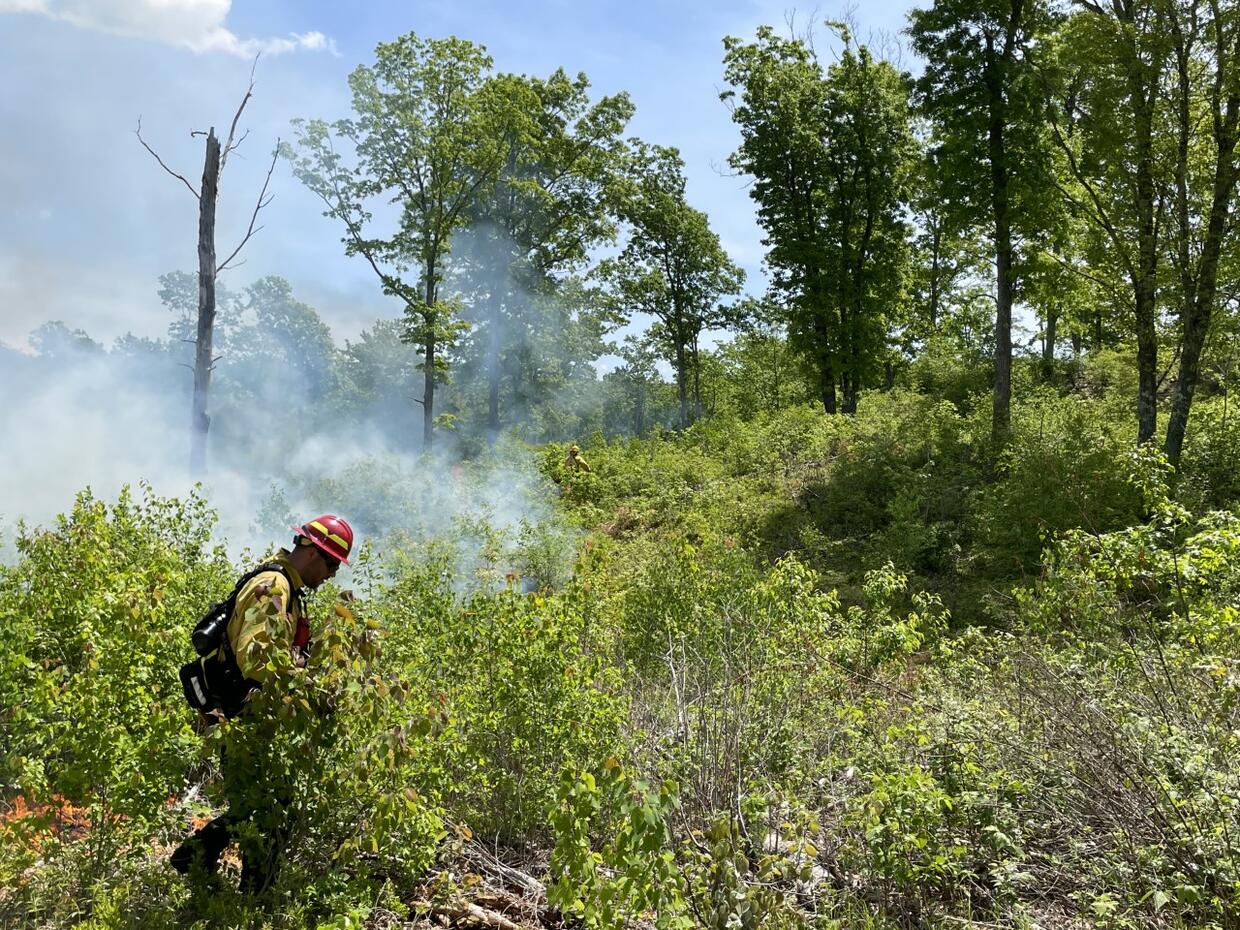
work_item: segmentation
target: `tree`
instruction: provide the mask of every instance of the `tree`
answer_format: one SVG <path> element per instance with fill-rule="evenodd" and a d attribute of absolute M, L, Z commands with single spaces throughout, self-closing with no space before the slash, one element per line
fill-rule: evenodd
<path fill-rule="evenodd" d="M 309 406 L 321 405 L 339 389 L 337 351 L 330 330 L 313 308 L 296 298 L 288 281 L 278 276 L 267 276 L 251 283 L 237 299 L 238 320 L 229 334 L 226 376 L 237 389 L 237 402 L 254 403 L 260 399 L 275 400 L 272 386 L 286 405 L 295 410 L 297 399 Z M 273 379 L 272 372 L 280 372 L 279 377 Z"/>
<path fill-rule="evenodd" d="M 1166 82 L 1171 45 L 1167 19 L 1168 4 L 1160 0 L 1113 0 L 1107 3 L 1082 2 L 1080 11 L 1066 20 L 1059 32 L 1059 53 L 1049 113 L 1053 137 L 1063 165 L 1059 190 L 1076 211 L 1095 227 L 1106 250 L 1092 250 L 1089 276 L 1109 292 L 1114 279 L 1127 281 L 1126 310 L 1130 311 L 1137 343 L 1138 391 L 1136 406 L 1138 443 L 1154 439 L 1157 413 L 1158 316 L 1157 289 L 1164 254 L 1160 233 L 1165 229 L 1170 190 L 1169 161 L 1159 145 L 1156 130 L 1168 116 Z"/>
<path fill-rule="evenodd" d="M 476 316 L 487 387 L 487 439 L 493 443 L 500 429 L 500 383 L 507 360 L 500 358 L 504 347 L 520 352 L 522 338 L 540 321 L 521 318 L 546 305 L 542 298 L 557 288 L 556 277 L 579 269 L 594 246 L 615 240 L 615 224 L 607 210 L 606 195 L 623 152 L 620 136 L 634 109 L 626 93 L 605 97 L 591 105 L 588 95 L 589 83 L 584 73 L 571 80 L 561 68 L 546 79 L 506 76 L 505 80 L 525 84 L 523 95 L 539 101 L 527 134 L 510 137 L 512 144 L 495 187 L 485 190 L 469 209 L 470 236 L 456 259 L 481 310 Z"/>
<path fill-rule="evenodd" d="M 430 448 L 433 439 L 435 386 L 447 372 L 443 353 L 463 332 L 455 303 L 445 300 L 439 291 L 454 233 L 469 222 L 468 210 L 494 185 L 516 141 L 527 133 L 538 102 L 523 82 L 487 77 L 493 62 L 482 47 L 458 38 L 422 39 L 411 32 L 391 43 L 378 44 L 374 66 L 359 66 L 349 77 L 355 117 L 329 124 L 321 120 L 297 120 L 297 149 L 285 148 L 298 178 L 325 202 L 325 215 L 344 223 L 346 253 L 363 256 L 380 280 L 384 293 L 402 300 L 407 322 L 406 338 L 421 349 L 423 376 L 423 448 Z M 381 236 L 375 231 L 374 200 L 387 199 L 400 207 L 396 228 Z M 338 136 L 352 146 L 357 165 L 348 168 L 334 141 Z"/>
<path fill-rule="evenodd" d="M 493 399 L 503 397 L 504 423 L 519 427 L 533 441 L 544 441 L 576 429 L 577 416 L 568 410 L 598 377 L 593 363 L 608 351 L 606 336 L 619 324 L 618 311 L 596 286 L 575 274 L 544 278 L 538 287 L 506 287 L 500 315 L 488 318 L 491 308 L 487 294 L 478 289 L 466 290 L 466 295 L 478 295 L 480 320 L 462 340 L 456 357 L 453 399 L 461 411 L 463 431 L 476 432 L 490 444 L 496 435 L 490 417 Z M 494 324 L 499 326 L 500 339 L 493 368 L 489 362 Z M 459 251 L 469 251 L 468 237 Z"/>
<path fill-rule="evenodd" d="M 961 212 L 962 225 L 986 228 L 995 261 L 995 370 L 992 433 L 997 441 L 1005 441 L 1010 425 L 1012 341 L 1012 310 L 1020 274 L 1016 263 L 1018 239 L 1036 227 L 1037 204 L 1047 191 L 1045 125 L 1042 113 L 1044 99 L 1033 58 L 1038 41 L 1049 26 L 1049 17 L 1040 0 L 937 0 L 930 8 L 911 10 L 909 32 L 914 50 L 927 61 L 915 88 L 920 108 L 935 128 L 944 176 L 954 184 L 950 200 Z"/>
<path fill-rule="evenodd" d="M 1234 2 L 1183 0 L 1170 8 L 1174 69 L 1172 88 L 1175 143 L 1174 249 L 1172 263 L 1175 270 L 1180 329 L 1180 357 L 1163 450 L 1172 465 L 1178 466 L 1200 371 L 1200 362 L 1218 299 L 1220 267 L 1234 239 L 1233 211 L 1240 166 L 1236 147 L 1240 133 L 1240 10 Z"/>
<path fill-rule="evenodd" d="M 81 328 L 71 330 L 61 321 L 47 321 L 31 332 L 28 338 L 31 347 L 39 357 L 60 362 L 66 362 L 85 356 L 97 356 L 103 353 L 103 346 L 95 341 Z"/>
<path fill-rule="evenodd" d="M 932 137 L 924 141 L 910 180 L 910 209 L 913 215 L 915 229 L 911 244 L 912 254 L 909 293 L 911 335 L 916 339 L 924 339 L 937 330 L 958 286 L 975 272 L 978 261 L 976 238 L 949 201 L 951 182 L 945 177 L 941 145 Z"/>
<path fill-rule="evenodd" d="M 751 419 L 763 413 L 774 413 L 793 403 L 801 403 L 813 398 L 813 391 L 808 391 L 804 368 L 789 347 L 783 320 L 788 316 L 784 309 L 762 300 L 747 297 L 742 308 L 745 324 L 733 339 L 718 346 L 715 350 L 723 371 L 721 377 L 734 397 L 732 406 L 744 419 Z"/>
<path fill-rule="evenodd" d="M 779 38 L 769 27 L 761 27 L 753 44 L 725 39 L 725 76 L 740 93 L 731 113 L 742 132 L 742 145 L 729 159 L 733 167 L 755 177 L 750 195 L 757 201 L 776 292 L 790 311 L 789 333 L 818 369 L 823 409 L 836 412 L 836 378 L 842 391 L 844 413 L 854 413 L 862 384 L 871 377 L 884 353 L 891 314 L 905 297 L 909 229 L 904 219 L 909 171 L 915 151 L 909 118 L 907 81 L 890 63 L 876 60 L 865 46 L 854 46 L 846 28 L 839 27 L 845 45 L 838 61 L 824 72 L 812 48 L 804 40 Z M 737 90 L 722 94 L 725 100 L 737 99 Z"/>
<path fill-rule="evenodd" d="M 661 326 L 662 342 L 676 374 L 682 429 L 689 424 L 689 380 L 699 337 L 704 330 L 726 325 L 731 315 L 720 303 L 722 298 L 739 292 L 745 273 L 729 260 L 705 214 L 686 204 L 683 163 L 676 149 L 650 145 L 634 140 L 628 177 L 618 185 L 615 208 L 630 228 L 627 242 L 620 256 L 600 262 L 596 274 L 610 286 L 616 305 L 652 315 Z"/>
<path fill-rule="evenodd" d="M 606 380 L 617 386 L 628 408 L 628 431 L 635 436 L 645 435 L 648 423 L 648 410 L 652 386 L 659 381 L 656 364 L 657 360 L 656 349 L 649 339 L 642 336 L 628 335 L 617 352 L 623 363 L 607 374 Z"/>
<path fill-rule="evenodd" d="M 216 303 L 216 279 L 237 257 L 250 238 L 262 227 L 255 227 L 258 215 L 272 200 L 266 193 L 280 147 L 278 138 L 263 186 L 256 201 L 247 231 L 240 242 L 222 263 L 217 263 L 215 241 L 216 212 L 219 180 L 229 155 L 239 147 L 248 133 L 236 138 L 237 125 L 254 88 L 252 67 L 249 86 L 232 120 L 228 137 L 222 148 L 212 126 L 206 134 L 194 131 L 193 135 L 205 135 L 205 155 L 201 186 L 196 190 L 184 176 L 171 170 L 141 136 L 141 120 L 135 130 L 138 140 L 166 172 L 183 183 L 196 198 L 199 206 L 198 241 L 198 290 L 192 401 L 190 470 L 193 475 L 206 474 L 206 446 L 211 419 L 207 409 L 211 376 L 217 358 L 213 350 Z"/>
<path fill-rule="evenodd" d="M 402 340 L 403 325 L 400 320 L 377 320 L 368 330 L 363 330 L 356 341 L 348 341 L 342 353 L 342 364 L 346 373 L 346 382 L 355 393 L 351 400 L 354 406 L 352 419 L 375 423 L 384 435 L 397 444 L 411 444 L 409 431 L 415 426 L 412 416 L 416 409 L 411 399 L 416 395 L 419 360 L 415 348 Z"/>

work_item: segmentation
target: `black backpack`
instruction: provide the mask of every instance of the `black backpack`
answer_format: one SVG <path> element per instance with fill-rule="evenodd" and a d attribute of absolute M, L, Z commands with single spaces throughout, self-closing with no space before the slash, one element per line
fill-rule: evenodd
<path fill-rule="evenodd" d="M 198 657 L 182 666 L 179 673 L 185 697 L 191 708 L 205 715 L 219 711 L 230 719 L 240 712 L 248 695 L 260 684 L 243 676 L 226 633 L 240 592 L 253 578 L 265 572 L 277 571 L 291 582 L 285 566 L 277 562 L 263 564 L 242 576 L 226 599 L 211 606 L 191 631 L 190 638 Z"/>

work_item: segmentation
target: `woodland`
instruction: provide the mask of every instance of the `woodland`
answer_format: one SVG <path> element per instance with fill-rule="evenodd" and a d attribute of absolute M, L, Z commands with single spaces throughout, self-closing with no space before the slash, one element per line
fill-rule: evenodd
<path fill-rule="evenodd" d="M 169 313 L 167 338 L 124 337 L 107 346 L 63 322 L 40 326 L 27 353 L 0 348 L 0 376 L 33 392 L 85 371 L 170 400 L 174 441 L 195 453 L 200 490 L 170 497 L 139 475 L 116 497 L 84 489 L 51 521 L 19 524 L 0 570 L 0 928 L 250 927 L 277 930 L 442 927 L 1118 930 L 1240 927 L 1240 417 L 1229 400 L 1240 341 L 1240 3 L 1229 0 L 938 0 L 910 13 L 896 42 L 866 43 L 845 22 L 722 38 L 718 80 L 737 135 L 719 161 L 746 179 L 762 232 L 767 285 L 760 295 L 688 196 L 685 164 L 674 147 L 631 137 L 628 95 L 596 96 L 585 74 L 515 75 L 466 38 L 395 37 L 350 74 L 351 116 L 297 120 L 272 160 L 322 200 L 325 231 L 368 268 L 395 311 L 342 345 L 290 280 L 169 271 L 152 287 Z M 305 505 L 348 516 L 364 543 L 346 580 L 313 595 L 315 650 L 304 669 L 273 647 L 268 678 L 244 715 L 199 734 L 176 681 L 194 621 L 261 555 L 222 539 L 210 476 L 226 469 L 271 483 L 252 530 L 278 546 Z M 260 754 L 264 770 L 291 786 L 286 855 L 274 886 L 258 897 L 237 890 L 235 856 L 209 888 L 171 870 L 169 850 L 220 807 L 219 749 Z M 209 388 L 186 373 L 202 355 L 206 279 Z M 361 451 L 324 465 L 326 443 Z"/>

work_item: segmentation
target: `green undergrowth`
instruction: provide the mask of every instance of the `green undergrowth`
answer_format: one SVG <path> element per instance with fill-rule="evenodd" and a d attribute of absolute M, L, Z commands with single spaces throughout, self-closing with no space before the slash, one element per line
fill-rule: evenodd
<path fill-rule="evenodd" d="M 273 652 L 268 682 L 245 717 L 199 738 L 176 681 L 193 618 L 227 590 L 238 570 L 211 541 L 213 516 L 202 499 L 164 500 L 140 489 L 108 504 L 85 492 L 53 526 L 23 529 L 0 586 L 0 927 L 363 927 L 417 920 L 432 870 L 436 895 L 468 894 L 471 880 L 450 865 L 464 844 L 478 841 L 538 871 L 567 922 L 597 928 L 646 923 L 661 927 L 1229 927 L 1240 917 L 1237 851 L 1240 530 L 1225 461 L 1237 430 L 1208 400 L 1178 476 L 1131 442 L 1126 414 L 1104 399 L 1039 395 L 1016 409 L 1011 440 L 1000 454 L 990 445 L 988 413 L 897 391 L 867 397 L 855 419 L 795 407 L 754 421 L 713 419 L 676 436 L 581 443 L 590 473 L 566 469 L 564 447 L 547 446 L 528 485 L 554 488 L 543 521 L 499 526 L 476 514 L 437 539 L 395 536 L 361 556 L 350 577 L 354 598 L 326 589 L 313 598 L 316 650 L 305 670 Z M 287 857 L 274 889 L 259 899 L 235 891 L 235 864 L 212 892 L 174 874 L 166 855 L 192 823 L 221 805 L 217 746 L 279 783 L 289 798 Z M 366 496 L 362 468 L 350 493 Z"/>

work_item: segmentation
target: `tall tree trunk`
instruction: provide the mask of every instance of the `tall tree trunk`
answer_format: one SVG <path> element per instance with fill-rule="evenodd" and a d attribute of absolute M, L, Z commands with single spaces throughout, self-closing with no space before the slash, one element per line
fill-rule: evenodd
<path fill-rule="evenodd" d="M 817 353 L 817 367 L 819 379 L 819 394 L 826 414 L 836 414 L 837 404 L 834 366 L 830 355 L 827 326 L 821 310 L 814 318 L 815 337 Z"/>
<path fill-rule="evenodd" d="M 1199 378 L 1201 353 L 1208 334 L 1216 297 L 1218 268 L 1225 237 L 1236 180 L 1235 150 L 1237 117 L 1240 113 L 1240 96 L 1229 99 L 1228 111 L 1220 144 L 1207 234 L 1202 246 L 1192 299 L 1185 302 L 1182 312 L 1183 334 L 1177 380 L 1168 422 L 1164 451 L 1170 464 L 1178 468 L 1194 395 Z"/>
<path fill-rule="evenodd" d="M 929 304 L 929 326 L 932 331 L 937 329 L 940 298 L 940 274 L 942 229 L 940 221 L 936 218 L 932 222 L 932 253 L 930 287 Z"/>
<path fill-rule="evenodd" d="M 679 423 L 682 430 L 688 427 L 687 363 L 685 345 L 677 334 L 676 355 L 676 373 L 679 401 L 680 418 Z"/>
<path fill-rule="evenodd" d="M 423 407 L 423 449 L 428 450 L 432 447 L 434 426 L 434 409 L 436 341 L 432 333 L 427 335 L 425 343 L 425 361 Z"/>
<path fill-rule="evenodd" d="M 1138 422 L 1138 444 L 1153 440 L 1156 430 L 1157 408 L 1157 391 L 1156 280 L 1159 258 L 1157 235 L 1156 202 L 1153 172 L 1153 113 L 1155 89 L 1148 79 L 1142 80 L 1143 61 L 1139 48 L 1133 47 L 1129 67 L 1129 95 L 1133 109 L 1137 156 L 1135 165 L 1138 235 L 1138 261 L 1136 278 L 1133 282 L 1137 346 L 1138 378 L 1137 416 Z"/>
<path fill-rule="evenodd" d="M 1142 444 L 1150 441 L 1155 437 L 1157 418 L 1157 339 L 1152 309 L 1149 316 L 1144 319 L 1138 311 L 1136 332 L 1137 338 L 1138 388 L 1137 408 L 1138 430 L 1137 441 Z"/>
<path fill-rule="evenodd" d="M 695 422 L 701 419 L 703 414 L 703 410 L 701 396 L 700 373 L 700 357 L 696 337 L 694 338 L 691 355 L 693 371 L 693 385 L 694 419 Z"/>
<path fill-rule="evenodd" d="M 1043 381 L 1049 382 L 1053 379 L 1054 373 L 1055 347 L 1057 339 L 1057 325 L 1059 314 L 1058 308 L 1052 300 L 1047 309 L 1043 338 L 1042 357 Z"/>
<path fill-rule="evenodd" d="M 1201 352 L 1207 337 L 1217 292 L 1218 267 L 1228 230 L 1237 177 L 1236 150 L 1238 125 L 1240 121 L 1240 91 L 1234 90 L 1239 66 L 1235 26 L 1215 22 L 1211 34 L 1219 46 L 1211 49 L 1215 73 L 1212 89 L 1212 132 L 1216 158 L 1206 230 L 1193 272 L 1190 263 L 1188 243 L 1190 236 L 1187 183 L 1189 122 L 1188 87 L 1190 59 L 1182 31 L 1177 31 L 1177 64 L 1179 75 L 1178 124 L 1177 207 L 1182 297 L 1181 313 L 1182 337 L 1178 376 L 1169 416 L 1164 451 L 1171 466 L 1179 466 L 1192 403 L 1199 377 Z"/>
<path fill-rule="evenodd" d="M 1201 351 L 1208 331 L 1211 313 L 1208 306 L 1198 305 L 1187 309 L 1183 325 L 1183 338 L 1176 385 L 1168 422 L 1164 451 L 1169 463 L 1178 468 L 1180 461 L 1193 399 L 1200 369 L 1199 364 Z"/>
<path fill-rule="evenodd" d="M 436 346 L 436 316 L 435 305 L 437 298 L 436 276 L 437 270 L 433 257 L 428 263 L 425 290 L 425 317 L 426 331 L 424 335 L 424 382 L 423 405 L 423 450 L 429 450 L 433 443 Z"/>
<path fill-rule="evenodd" d="M 996 279 L 995 375 L 992 422 L 992 437 L 999 443 L 1005 442 L 1010 429 L 1011 377 L 1011 326 L 1013 291 L 1013 253 L 1009 196 L 1009 170 L 1006 146 L 1006 125 L 1004 67 L 1014 52 L 1010 36 L 1001 62 L 992 56 L 985 76 L 989 97 L 988 134 L 988 153 L 990 165 L 992 209 L 995 241 Z M 1013 19 L 1018 17 L 1019 2 L 1014 2 Z M 987 38 L 988 47 L 994 41 Z"/>
<path fill-rule="evenodd" d="M 500 430 L 499 407 L 499 388 L 500 382 L 499 359 L 501 315 L 500 310 L 500 295 L 494 291 L 490 296 L 488 345 L 486 359 L 488 378 L 488 445 L 492 446 L 496 443 Z"/>
<path fill-rule="evenodd" d="M 841 376 L 842 412 L 846 415 L 855 415 L 857 409 L 859 386 L 855 372 L 846 371 Z"/>
<path fill-rule="evenodd" d="M 837 412 L 837 401 L 833 367 L 829 361 L 823 359 L 819 366 L 819 390 L 825 413 L 833 415 Z"/>
<path fill-rule="evenodd" d="M 192 402 L 190 471 L 193 476 L 200 477 L 207 473 L 206 452 L 210 420 L 208 409 L 209 386 L 213 364 L 213 329 L 216 312 L 216 258 L 214 238 L 220 157 L 220 144 L 212 126 L 208 134 L 200 197 L 198 251 L 199 265 L 198 282 L 199 286 L 197 331 Z"/>

